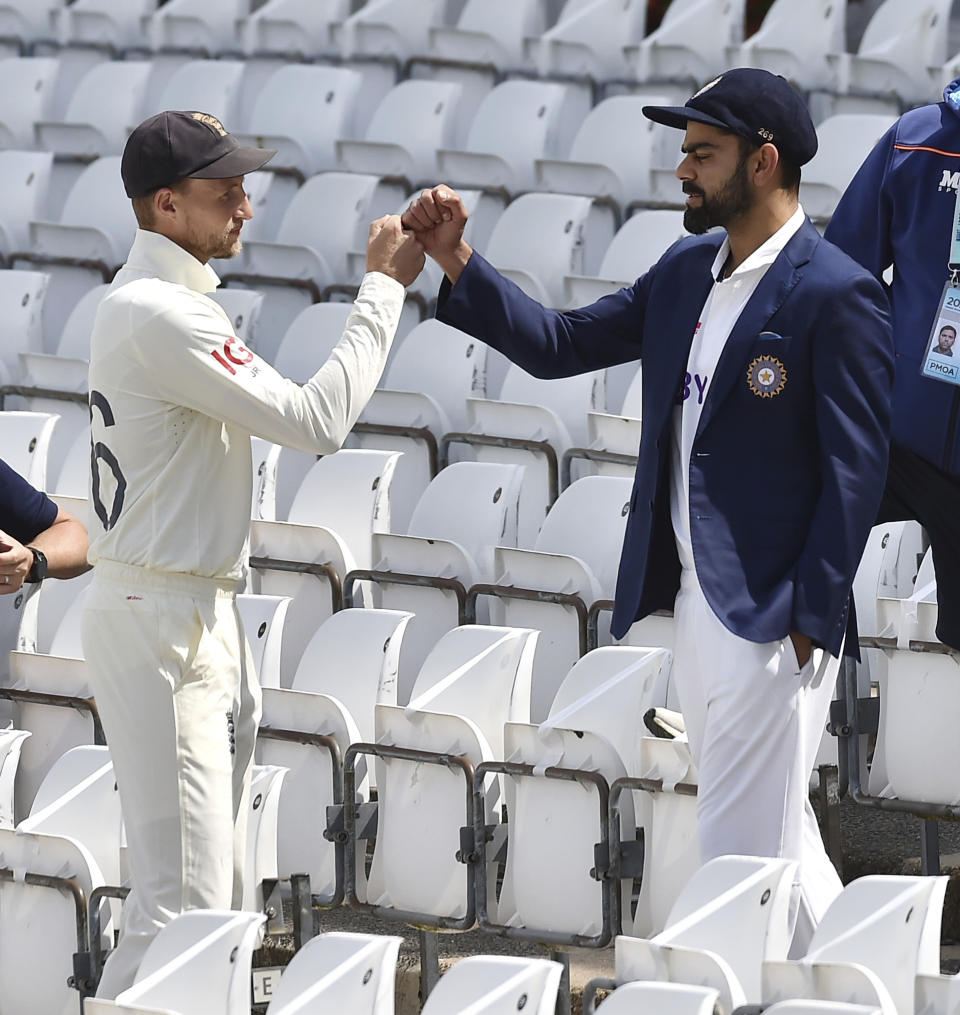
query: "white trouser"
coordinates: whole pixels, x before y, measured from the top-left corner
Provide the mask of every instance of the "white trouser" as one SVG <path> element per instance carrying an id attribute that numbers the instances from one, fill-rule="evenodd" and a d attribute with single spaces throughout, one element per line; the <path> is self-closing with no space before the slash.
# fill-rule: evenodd
<path id="1" fill-rule="evenodd" d="M 672 673 L 694 760 L 699 768 L 698 829 L 703 862 L 726 853 L 789 858 L 800 863 L 790 916 L 794 921 L 794 949 L 805 949 L 810 934 L 843 886 L 825 850 L 809 798 L 809 779 L 835 688 L 836 660 L 817 648 L 801 670 L 790 637 L 770 643 L 753 643 L 726 629 L 706 601 L 694 571 L 684 569 L 675 607 L 675 650 Z"/>
<path id="2" fill-rule="evenodd" d="M 97 996 L 111 999 L 132 984 L 144 954 L 156 934 L 181 911 L 196 908 L 237 908 L 241 902 L 250 773 L 260 709 L 260 689 L 235 603 L 235 583 L 161 572 L 102 561 L 97 566 L 83 617 L 83 644 L 91 684 L 114 765 L 125 825 L 131 892 L 124 904 L 120 942 L 106 963 Z"/>

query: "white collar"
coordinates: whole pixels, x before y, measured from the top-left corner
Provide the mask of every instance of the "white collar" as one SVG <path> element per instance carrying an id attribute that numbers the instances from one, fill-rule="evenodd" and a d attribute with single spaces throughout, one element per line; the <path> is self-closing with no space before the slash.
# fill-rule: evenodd
<path id="1" fill-rule="evenodd" d="M 728 279 L 721 279 L 722 271 L 730 252 L 729 237 L 725 238 L 719 249 L 711 270 L 714 279 L 719 282 L 732 280 L 745 273 L 769 266 L 779 255 L 792 237 L 800 228 L 805 220 L 805 215 L 802 206 L 798 204 L 797 209 L 783 225 L 741 263 L 731 274 Z"/>
<path id="2" fill-rule="evenodd" d="M 200 293 L 208 293 L 216 290 L 221 280 L 210 266 L 202 263 L 174 241 L 159 233 L 138 228 L 125 267 L 137 271 L 142 271 L 172 283 L 182 285 Z"/>

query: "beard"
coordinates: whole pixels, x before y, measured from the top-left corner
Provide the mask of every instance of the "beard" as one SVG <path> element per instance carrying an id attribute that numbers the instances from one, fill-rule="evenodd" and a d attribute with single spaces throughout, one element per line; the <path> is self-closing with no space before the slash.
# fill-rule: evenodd
<path id="1" fill-rule="evenodd" d="M 702 200 L 698 207 L 687 206 L 684 211 L 683 226 L 691 234 L 699 235 L 716 226 L 726 226 L 732 221 L 749 211 L 753 202 L 753 195 L 749 184 L 745 157 L 738 162 L 736 169 L 717 192 L 708 197 L 704 191 L 692 184 L 684 183 L 682 188 L 684 193 L 699 196 Z"/>
<path id="2" fill-rule="evenodd" d="M 211 259 L 227 259 L 237 256 L 242 250 L 242 242 L 239 235 L 233 232 L 233 224 L 224 233 L 215 233 L 193 229 L 184 245 L 200 260 L 204 263 Z"/>

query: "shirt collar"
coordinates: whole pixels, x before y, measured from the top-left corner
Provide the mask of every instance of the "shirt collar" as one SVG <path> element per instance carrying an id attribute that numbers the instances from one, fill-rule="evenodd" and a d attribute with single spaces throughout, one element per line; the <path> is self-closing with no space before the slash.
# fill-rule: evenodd
<path id="1" fill-rule="evenodd" d="M 175 242 L 159 233 L 138 228 L 125 267 L 135 270 L 141 270 L 169 282 L 181 285 L 200 293 L 212 292 L 219 286 L 220 280 L 216 273 L 209 265 L 203 264 Z"/>
<path id="2" fill-rule="evenodd" d="M 723 269 L 730 252 L 729 238 L 725 237 L 714 261 L 711 271 L 714 278 L 717 282 L 732 280 L 748 272 L 767 267 L 777 258 L 791 238 L 800 228 L 805 220 L 805 215 L 802 206 L 798 204 L 797 209 L 783 225 L 741 263 L 731 274 L 727 280 L 721 278 Z"/>

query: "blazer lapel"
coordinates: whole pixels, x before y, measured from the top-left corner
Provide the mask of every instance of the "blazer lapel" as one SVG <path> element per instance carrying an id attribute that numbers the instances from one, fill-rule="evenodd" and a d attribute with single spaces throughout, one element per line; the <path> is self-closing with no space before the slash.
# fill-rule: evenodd
<path id="1" fill-rule="evenodd" d="M 803 277 L 802 266 L 809 261 L 812 250 L 821 237 L 807 219 L 768 270 L 738 318 L 724 347 L 709 387 L 697 429 L 698 435 L 706 428 L 727 395 L 746 369 L 746 355 L 757 335 L 780 308 L 787 296 Z"/>

